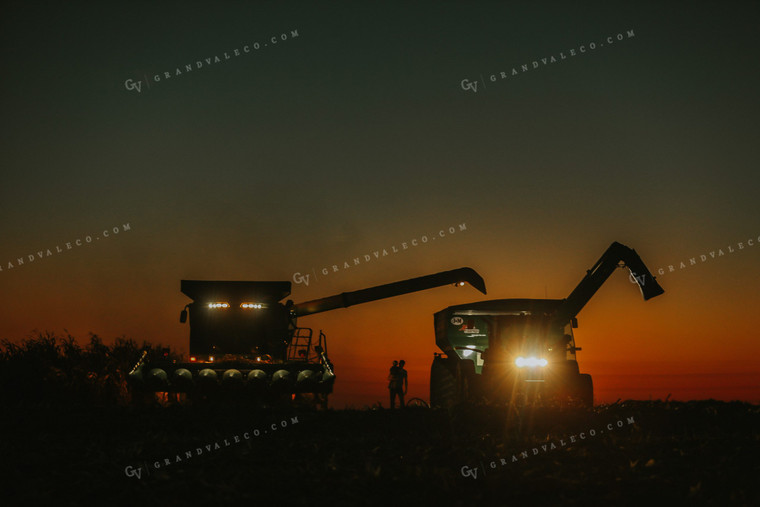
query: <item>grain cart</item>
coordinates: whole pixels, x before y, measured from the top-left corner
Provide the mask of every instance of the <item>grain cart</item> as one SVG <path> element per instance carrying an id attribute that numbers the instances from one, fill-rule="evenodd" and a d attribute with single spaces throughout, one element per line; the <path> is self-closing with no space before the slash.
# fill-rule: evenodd
<path id="1" fill-rule="evenodd" d="M 482 400 L 499 404 L 513 401 L 574 400 L 585 406 L 593 406 L 593 387 L 591 375 L 580 373 L 575 353 L 581 349 L 575 346 L 573 331 L 577 326 L 576 316 L 618 266 L 629 268 L 631 281 L 636 280 L 645 301 L 664 292 L 634 250 L 615 241 L 606 251 L 566 299 L 501 299 L 449 307 L 434 314 L 436 343 L 443 353 L 435 353 L 431 369 L 430 390 L 431 405 L 448 407 L 467 400 Z"/>
<path id="2" fill-rule="evenodd" d="M 270 403 L 278 400 L 291 399 L 326 407 L 328 394 L 332 392 L 335 376 L 333 366 L 328 357 L 326 336 L 320 331 L 316 338 L 310 328 L 298 327 L 296 318 L 449 284 L 462 285 L 467 282 L 482 292 L 486 292 L 484 280 L 470 267 L 453 270 L 296 304 L 291 300 L 281 301 L 290 295 L 291 282 L 208 281 L 181 280 L 181 291 L 192 300 L 180 313 L 180 322 L 190 321 L 189 362 L 179 363 L 164 357 L 149 357 L 145 351 L 127 378 L 138 393 L 185 393 L 195 398 L 217 399 L 231 396 L 235 399 L 248 398 Z"/>

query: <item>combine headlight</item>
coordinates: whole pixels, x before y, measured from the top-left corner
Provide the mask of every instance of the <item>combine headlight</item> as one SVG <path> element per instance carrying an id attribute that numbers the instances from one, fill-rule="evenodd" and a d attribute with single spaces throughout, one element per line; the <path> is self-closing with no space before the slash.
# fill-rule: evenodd
<path id="1" fill-rule="evenodd" d="M 533 357 L 523 358 L 525 357 L 517 357 L 515 361 L 515 365 L 519 368 L 526 367 L 539 367 L 537 366 L 543 367 L 547 366 L 548 362 L 546 359 L 541 359 Z"/>
<path id="2" fill-rule="evenodd" d="M 211 309 L 216 308 L 228 308 L 230 307 L 229 303 L 225 302 L 218 302 L 214 303 L 209 303 L 207 307 Z"/>
<path id="3" fill-rule="evenodd" d="M 246 302 L 245 303 L 241 303 L 240 307 L 244 309 L 259 309 L 263 308 L 263 304 L 258 303 L 254 303 Z"/>

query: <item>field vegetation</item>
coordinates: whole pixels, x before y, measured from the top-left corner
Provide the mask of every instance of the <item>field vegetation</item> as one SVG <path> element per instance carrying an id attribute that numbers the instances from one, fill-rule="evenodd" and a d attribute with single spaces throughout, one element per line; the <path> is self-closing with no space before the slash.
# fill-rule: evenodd
<path id="1" fill-rule="evenodd" d="M 6 465 L 3 475 L 5 505 L 229 505 L 243 502 L 252 505 L 599 505 L 760 505 L 757 489 L 760 406 L 741 402 L 697 401 L 624 401 L 587 410 L 569 407 L 513 407 L 461 406 L 451 411 L 420 408 L 390 411 L 375 406 L 357 410 L 308 411 L 291 408 L 263 410 L 230 402 L 211 407 L 132 404 L 124 378 L 143 348 L 122 337 L 107 347 L 96 335 L 82 348 L 71 338 L 44 334 L 15 345 L 4 341 L 0 361 L 0 390 L 3 405 L 1 454 Z M 295 417 L 299 422 L 264 433 L 266 429 Z M 196 450 L 217 443 L 221 449 L 197 455 Z M 261 436 L 245 440 L 241 435 L 259 428 Z M 478 468 L 477 478 L 462 472 Z M 142 470 L 139 477 L 128 471 Z"/>

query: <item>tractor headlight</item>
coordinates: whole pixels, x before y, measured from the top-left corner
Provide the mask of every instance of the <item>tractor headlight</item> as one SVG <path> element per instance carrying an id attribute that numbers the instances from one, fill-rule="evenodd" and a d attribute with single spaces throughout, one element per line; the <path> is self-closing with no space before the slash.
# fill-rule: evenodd
<path id="1" fill-rule="evenodd" d="M 263 304 L 257 303 L 245 302 L 240 304 L 240 307 L 244 309 L 261 309 L 264 307 Z"/>
<path id="2" fill-rule="evenodd" d="M 218 308 L 228 308 L 230 307 L 229 303 L 225 302 L 217 302 L 213 303 L 209 303 L 207 307 L 211 309 Z"/>
<path id="3" fill-rule="evenodd" d="M 515 364 L 518 368 L 527 367 L 546 367 L 548 363 L 547 359 L 532 357 L 525 358 L 521 356 L 516 358 Z"/>

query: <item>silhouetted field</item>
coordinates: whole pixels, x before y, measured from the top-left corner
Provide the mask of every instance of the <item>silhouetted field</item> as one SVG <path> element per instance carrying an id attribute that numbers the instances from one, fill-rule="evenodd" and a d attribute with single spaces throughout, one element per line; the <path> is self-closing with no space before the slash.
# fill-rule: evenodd
<path id="1" fill-rule="evenodd" d="M 756 481 L 760 474 L 757 458 L 760 406 L 737 402 L 699 401 L 688 402 L 630 401 L 597 407 L 592 411 L 555 407 L 512 409 L 471 406 L 453 412 L 426 409 L 325 411 L 258 410 L 237 404 L 186 407 L 134 406 L 126 405 L 119 364 L 133 360 L 128 355 L 139 350 L 126 341 L 110 348 L 96 342 L 82 350 L 59 348 L 55 355 L 49 337 L 3 353 L 0 367 L 4 413 L 2 419 L 3 492 L 5 505 L 243 505 L 520 505 L 622 505 L 664 504 L 759 505 Z M 28 372 L 38 379 L 28 387 L 18 378 L 7 384 L 10 373 Z"/>

